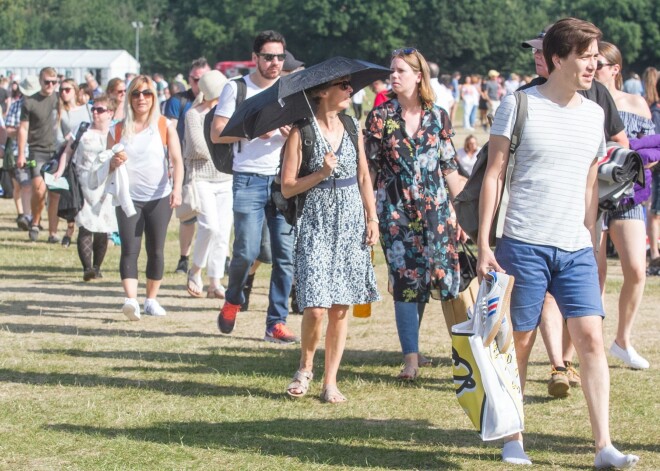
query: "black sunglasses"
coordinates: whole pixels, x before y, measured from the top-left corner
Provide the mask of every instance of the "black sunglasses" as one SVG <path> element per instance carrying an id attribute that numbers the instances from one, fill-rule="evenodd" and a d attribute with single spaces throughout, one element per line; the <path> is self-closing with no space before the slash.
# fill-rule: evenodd
<path id="1" fill-rule="evenodd" d="M 146 89 L 144 90 L 135 90 L 131 92 L 131 97 L 133 98 L 137 98 L 141 96 L 141 95 L 145 97 L 145 98 L 149 97 L 153 97 L 154 94 L 152 90 Z"/>
<path id="2" fill-rule="evenodd" d="M 601 70 L 602 68 L 608 66 L 612 66 L 616 64 L 606 63 L 605 63 L 598 61 L 597 64 L 596 70 Z"/>
<path id="3" fill-rule="evenodd" d="M 286 58 L 286 54 L 281 54 L 261 53 L 256 53 L 256 55 L 262 58 L 266 61 L 268 62 L 272 61 L 276 58 L 281 62 L 283 62 Z"/>
<path id="4" fill-rule="evenodd" d="M 347 80 L 345 80 L 343 81 L 331 84 L 331 86 L 338 86 L 343 90 L 345 91 L 352 87 L 351 81 Z"/>
<path id="5" fill-rule="evenodd" d="M 189 78 L 192 82 L 197 83 L 199 82 L 201 78 L 200 78 L 189 76 Z"/>
<path id="6" fill-rule="evenodd" d="M 92 107 L 91 110 L 92 113 L 96 113 L 101 114 L 106 112 L 110 110 L 109 109 L 102 107 Z"/>
<path id="7" fill-rule="evenodd" d="M 57 80 L 43 80 L 44 84 L 49 85 L 55 85 L 59 83 L 59 81 Z"/>
<path id="8" fill-rule="evenodd" d="M 60 87 L 60 92 L 63 93 L 67 93 L 73 90 L 73 88 L 71 87 Z"/>
<path id="9" fill-rule="evenodd" d="M 392 56 L 403 55 L 407 55 L 412 54 L 417 52 L 419 51 L 415 48 L 409 47 L 408 48 L 404 48 L 396 49 L 392 52 Z"/>

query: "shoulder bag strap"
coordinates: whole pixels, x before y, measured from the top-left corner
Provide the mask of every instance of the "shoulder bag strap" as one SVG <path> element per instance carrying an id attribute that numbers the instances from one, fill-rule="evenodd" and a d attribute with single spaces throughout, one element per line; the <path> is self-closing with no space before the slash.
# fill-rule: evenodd
<path id="1" fill-rule="evenodd" d="M 515 164 L 515 155 L 518 147 L 519 147 L 523 129 L 527 118 L 528 110 L 528 102 L 526 93 L 519 91 L 513 92 L 517 102 L 516 117 L 511 136 L 508 161 L 505 179 L 505 183 L 501 197 L 500 204 L 497 215 L 496 228 L 496 238 L 501 238 L 503 233 L 503 229 L 506 212 L 508 206 L 510 189 L 510 183 L 512 174 Z"/>

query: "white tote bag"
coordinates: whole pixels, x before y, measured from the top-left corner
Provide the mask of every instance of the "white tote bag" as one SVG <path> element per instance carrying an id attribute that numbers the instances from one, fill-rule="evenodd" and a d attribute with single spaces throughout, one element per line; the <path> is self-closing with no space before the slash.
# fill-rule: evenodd
<path id="1" fill-rule="evenodd" d="M 182 186 L 182 198 L 181 205 L 175 209 L 176 215 L 181 221 L 186 221 L 198 215 L 201 211 L 200 203 L 193 179 Z"/>
<path id="2" fill-rule="evenodd" d="M 524 427 L 524 417 L 521 390 L 515 350 L 513 345 L 508 353 L 502 354 L 494 341 L 488 346 L 484 348 L 481 327 L 481 314 L 477 308 L 473 318 L 452 327 L 452 365 L 454 384 L 459 403 L 484 441 L 495 440 L 522 431 Z"/>

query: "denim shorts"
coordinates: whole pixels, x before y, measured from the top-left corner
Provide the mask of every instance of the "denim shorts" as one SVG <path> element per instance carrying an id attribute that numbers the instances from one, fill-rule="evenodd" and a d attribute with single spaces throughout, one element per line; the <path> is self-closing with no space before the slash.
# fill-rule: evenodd
<path id="1" fill-rule="evenodd" d="M 652 213 L 656 215 L 660 215 L 660 170 L 656 170 L 653 174 L 652 185 L 652 190 L 651 197 L 652 199 L 651 208 Z"/>
<path id="2" fill-rule="evenodd" d="M 532 331 L 540 324 L 543 302 L 547 291 L 554 296 L 564 318 L 598 315 L 604 317 L 599 282 L 597 264 L 591 247 L 572 252 L 549 246 L 530 244 L 506 237 L 498 241 L 495 253 L 496 259 L 506 273 L 515 277 L 515 282 L 512 292 L 510 308 L 512 323 L 515 331 Z"/>
<path id="3" fill-rule="evenodd" d="M 603 216 L 603 230 L 607 230 L 609 226 L 609 221 L 616 220 L 638 220 L 645 221 L 645 217 L 643 204 L 633 204 L 620 207 L 616 209 L 605 212 Z"/>

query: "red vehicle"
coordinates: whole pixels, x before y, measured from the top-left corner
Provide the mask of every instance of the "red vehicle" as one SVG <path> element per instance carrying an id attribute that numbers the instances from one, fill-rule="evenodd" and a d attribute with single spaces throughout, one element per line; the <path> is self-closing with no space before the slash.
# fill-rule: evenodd
<path id="1" fill-rule="evenodd" d="M 215 64 L 215 69 L 223 73 L 227 78 L 231 78 L 237 76 L 241 76 L 246 75 L 256 70 L 256 63 L 252 61 L 222 61 Z"/>

